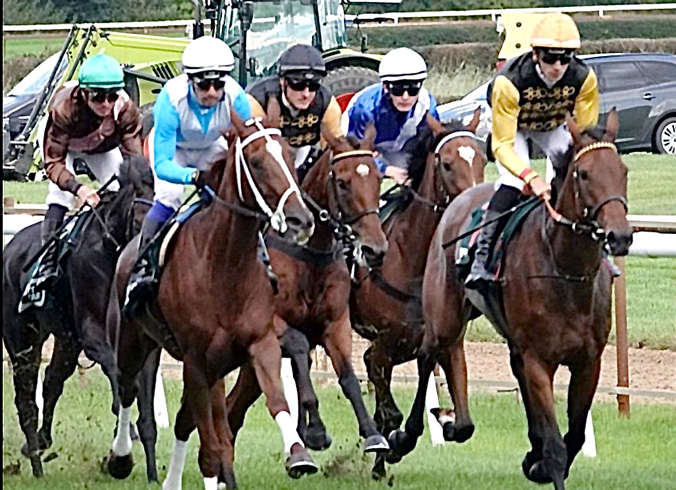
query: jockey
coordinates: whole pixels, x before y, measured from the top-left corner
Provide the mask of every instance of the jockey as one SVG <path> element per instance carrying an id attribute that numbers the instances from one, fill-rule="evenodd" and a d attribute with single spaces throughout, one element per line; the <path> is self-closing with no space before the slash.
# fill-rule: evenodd
<path id="1" fill-rule="evenodd" d="M 124 155 L 142 155 L 141 119 L 137 106 L 124 91 L 123 70 L 113 57 L 100 53 L 86 60 L 80 69 L 78 81 L 68 82 L 55 93 L 50 103 L 47 116 L 39 128 L 39 134 L 45 171 L 49 180 L 49 193 L 46 200 L 48 207 L 41 229 L 41 237 L 43 246 L 63 223 L 65 213 L 75 205 L 77 196 L 94 208 L 100 200 L 96 190 L 76 180 L 73 161 L 84 159 L 88 168 L 100 183 L 104 183 L 117 173 Z M 35 279 L 42 289 L 56 276 L 56 244 L 48 248 Z M 120 187 L 115 181 L 109 188 L 114 190 Z"/>
<path id="2" fill-rule="evenodd" d="M 295 165 L 300 181 L 320 151 L 321 131 L 327 131 L 335 137 L 344 136 L 340 126 L 341 110 L 335 98 L 322 82 L 327 72 L 321 53 L 314 47 L 302 44 L 295 44 L 282 53 L 277 63 L 277 75 L 263 79 L 247 88 L 248 95 L 254 116 L 263 116 L 269 100 L 273 98 L 278 101 L 281 111 L 280 128 L 283 136 L 296 151 Z"/>
<path id="3" fill-rule="evenodd" d="M 499 176 L 495 185 L 497 189 L 489 204 L 484 220 L 489 221 L 517 204 L 524 185 L 542 200 L 550 200 L 551 186 L 531 169 L 527 141 L 532 140 L 548 157 L 567 151 L 572 139 L 565 123 L 566 115 L 573 114 L 576 124 L 584 128 L 597 124 L 599 112 L 599 96 L 596 76 L 592 69 L 574 55 L 580 46 L 580 37 L 573 18 L 563 13 L 546 14 L 534 28 L 531 39 L 532 50 L 508 61 L 488 87 L 488 100 L 492 107 L 492 150 L 496 158 Z M 498 219 L 484 226 L 479 237 L 475 258 L 465 285 L 470 288 L 478 288 L 481 281 L 495 281 L 495 276 L 486 270 L 491 245 L 500 227 Z"/>
<path id="4" fill-rule="evenodd" d="M 427 76 L 427 66 L 421 55 L 408 48 L 397 48 L 386 54 L 379 65 L 380 82 L 365 88 L 353 97 L 342 118 L 343 131 L 347 134 L 353 134 L 359 138 L 363 138 L 367 125 L 373 122 L 377 131 L 375 147 L 379 154 L 375 161 L 385 176 L 393 178 L 400 185 L 408 180 L 408 164 L 404 149 L 406 143 L 416 135 L 419 128 L 426 125 L 426 115 L 428 111 L 434 118 L 439 119 L 436 100 L 422 85 Z"/>
<path id="5" fill-rule="evenodd" d="M 198 183 L 199 172 L 208 170 L 210 166 L 227 148 L 227 142 L 223 135 L 231 125 L 231 106 L 241 118 L 247 120 L 251 118 L 251 109 L 243 88 L 229 75 L 234 66 L 234 57 L 226 42 L 214 37 L 201 37 L 189 43 L 182 56 L 183 74 L 167 82 L 160 92 L 154 107 L 154 127 L 149 136 L 149 147 L 155 175 L 155 200 L 144 221 L 142 228 L 139 250 L 144 250 L 164 224 L 182 203 L 185 185 Z M 159 279 L 157 271 L 143 259 L 130 280 L 130 295 L 151 293 Z"/>

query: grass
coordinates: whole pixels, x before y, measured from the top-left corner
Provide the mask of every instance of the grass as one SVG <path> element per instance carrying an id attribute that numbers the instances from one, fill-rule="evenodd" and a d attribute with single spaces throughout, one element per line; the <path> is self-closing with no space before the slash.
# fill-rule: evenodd
<path id="1" fill-rule="evenodd" d="M 135 469 L 127 481 L 115 481 L 100 472 L 99 461 L 109 450 L 114 420 L 109 410 L 110 395 L 107 384 L 99 370 L 95 369 L 68 381 L 55 415 L 54 444 L 47 454 L 54 452 L 59 457 L 44 465 L 46 478 L 39 480 L 32 478 L 28 461 L 18 452 L 25 439 L 20 431 L 13 400 L 13 389 L 8 373 L 3 374 L 3 458 L 5 467 L 20 461 L 20 474 L 4 474 L 3 481 L 5 489 L 40 490 L 105 489 L 118 490 L 147 487 L 142 451 L 139 444 L 134 446 Z M 470 405 L 477 431 L 471 440 L 461 445 L 448 443 L 440 448 L 432 447 L 426 432 L 415 451 L 396 466 L 390 467 L 388 485 L 400 490 L 439 488 L 451 488 L 455 490 L 498 489 L 510 490 L 536 488 L 523 477 L 519 465 L 529 447 L 524 409 L 512 395 L 477 393 L 470 394 Z M 241 489 L 265 489 L 382 490 L 387 483 L 370 480 L 371 456 L 364 456 L 359 449 L 356 421 L 348 403 L 336 386 L 318 388 L 322 414 L 333 439 L 333 446 L 326 452 L 312 454 L 321 469 L 318 475 L 294 481 L 285 476 L 280 436 L 262 401 L 258 400 L 250 412 L 236 446 L 236 474 Z M 569 489 L 610 489 L 655 490 L 672 488 L 676 473 L 676 427 L 674 406 L 633 404 L 631 419 L 618 418 L 615 403 L 595 403 L 593 411 L 598 457 L 594 459 L 579 456 L 567 481 Z M 198 437 L 192 435 L 182 488 L 202 488 L 203 484 L 197 466 Z M 173 437 L 171 429 L 160 429 L 158 441 L 158 469 L 161 480 L 166 474 Z M 181 392 L 181 381 L 165 380 L 165 386 L 171 421 L 177 410 Z M 412 388 L 396 387 L 395 394 L 405 412 L 409 409 L 413 394 Z M 557 412 L 562 423 L 565 410 L 562 399 L 557 396 Z M 373 401 L 366 396 L 369 409 L 373 409 Z"/>
<path id="2" fill-rule="evenodd" d="M 466 65 L 456 69 L 452 69 L 445 67 L 431 67 L 428 78 L 425 83 L 425 87 L 434 95 L 438 103 L 441 104 L 461 98 L 474 89 L 491 78 L 494 72 L 486 68 L 479 67 L 472 65 Z"/>
<path id="3" fill-rule="evenodd" d="M 673 258 L 626 257 L 628 333 L 630 345 L 636 347 L 642 345 L 650 348 L 676 350 L 676 269 Z M 622 158 L 629 167 L 629 205 L 631 214 L 661 214 L 676 209 L 676 195 L 673 191 L 671 175 L 674 168 L 673 155 L 630 154 Z M 13 197 L 18 203 L 42 203 L 47 195 L 47 182 L 3 182 L 4 197 Z M 483 317 L 471 323 L 467 336 L 467 340 L 499 342 L 504 341 Z M 486 181 L 493 181 L 498 177 L 494 162 L 486 168 Z M 532 166 L 544 176 L 544 160 L 536 160 Z M 614 329 L 609 340 L 614 344 L 615 334 Z"/>

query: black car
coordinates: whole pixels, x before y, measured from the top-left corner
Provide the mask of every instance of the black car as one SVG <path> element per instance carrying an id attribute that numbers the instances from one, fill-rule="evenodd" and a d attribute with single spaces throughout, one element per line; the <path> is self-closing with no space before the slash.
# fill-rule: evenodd
<path id="1" fill-rule="evenodd" d="M 616 144 L 620 152 L 646 151 L 676 155 L 676 55 L 670 54 L 644 53 L 624 54 L 605 54 L 580 56 L 584 61 L 593 68 L 598 78 L 601 101 L 600 114 L 600 122 L 604 124 L 607 113 L 615 106 L 618 110 L 620 122 Z M 438 110 L 441 118 L 445 122 L 453 119 L 468 120 L 477 106 L 482 107 L 482 123 L 480 128 L 484 128 L 485 133 L 476 135 L 483 141 L 490 142 L 489 128 L 492 113 L 486 102 L 486 94 L 487 82 L 459 101 L 439 106 Z"/>

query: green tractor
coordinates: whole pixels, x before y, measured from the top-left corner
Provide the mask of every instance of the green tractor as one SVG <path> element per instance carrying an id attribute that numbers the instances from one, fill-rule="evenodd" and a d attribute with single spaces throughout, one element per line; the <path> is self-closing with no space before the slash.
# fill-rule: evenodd
<path id="1" fill-rule="evenodd" d="M 377 71 L 381 57 L 367 54 L 365 39 L 362 40 L 362 53 L 347 48 L 346 25 L 342 0 L 195 0 L 195 22 L 192 27 L 192 38 L 205 35 L 204 19 L 210 24 L 210 34 L 227 41 L 236 57 L 236 66 L 233 75 L 243 85 L 275 73 L 275 63 L 282 51 L 294 44 L 301 43 L 314 45 L 323 53 L 328 73 L 325 82 L 337 98 L 343 110 L 355 92 L 379 80 Z M 164 82 L 182 73 L 181 54 L 191 39 L 120 33 L 101 30 L 92 25 L 87 27 L 73 26 L 66 40 L 45 86 L 36 99 L 31 112 L 23 126 L 12 134 L 3 158 L 3 178 L 21 179 L 34 178 L 41 162 L 37 141 L 38 128 L 54 92 L 67 81 L 76 79 L 83 59 L 103 51 L 116 58 L 124 67 L 126 85 L 125 90 L 140 107 L 144 117 L 152 117 L 152 105 Z"/>

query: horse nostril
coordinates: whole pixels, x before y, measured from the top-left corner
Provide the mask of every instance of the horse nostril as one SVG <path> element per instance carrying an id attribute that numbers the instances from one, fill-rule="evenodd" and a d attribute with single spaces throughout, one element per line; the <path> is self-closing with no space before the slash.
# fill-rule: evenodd
<path id="1" fill-rule="evenodd" d="M 369 246 L 362 245 L 362 252 L 366 260 L 370 266 L 376 266 L 382 264 L 385 255 L 384 251 L 379 249 L 375 249 Z"/>
<path id="2" fill-rule="evenodd" d="M 289 216 L 286 220 L 289 227 L 295 230 L 298 230 L 302 228 L 304 223 L 301 219 L 298 218 L 293 216 Z"/>

